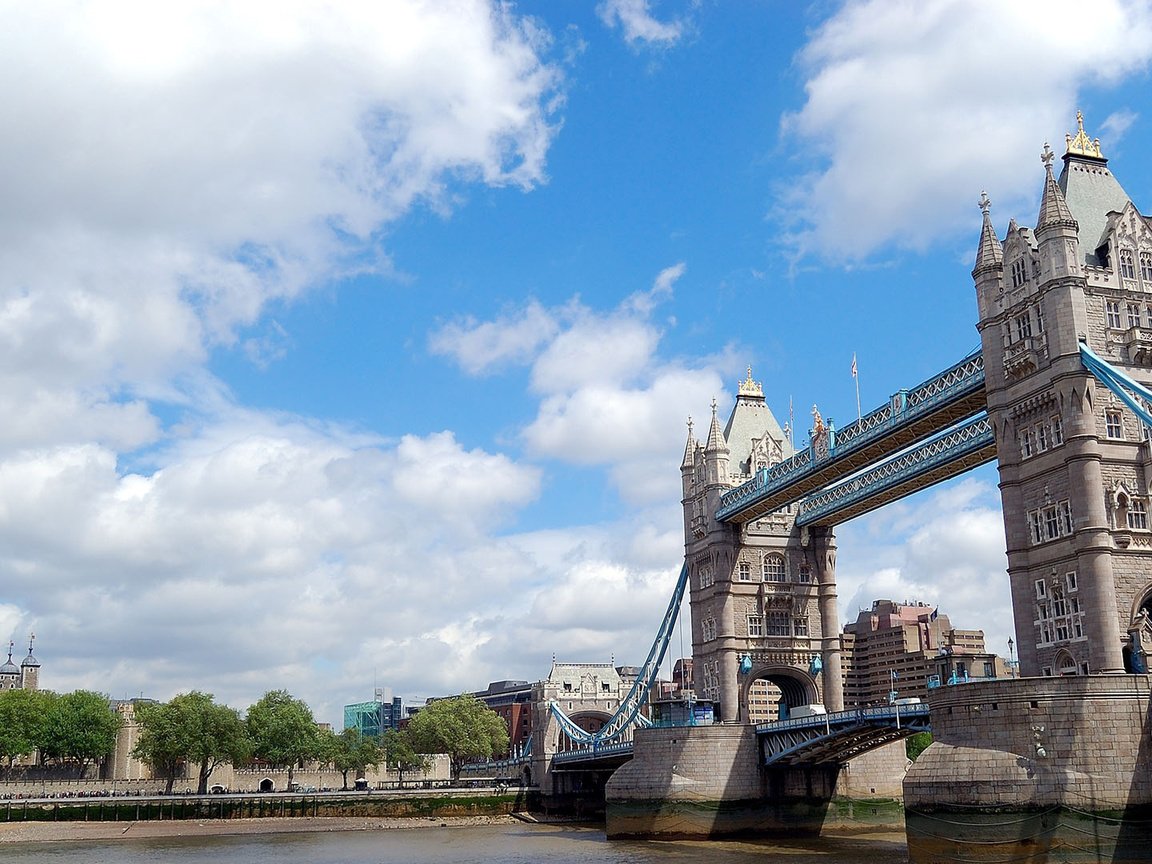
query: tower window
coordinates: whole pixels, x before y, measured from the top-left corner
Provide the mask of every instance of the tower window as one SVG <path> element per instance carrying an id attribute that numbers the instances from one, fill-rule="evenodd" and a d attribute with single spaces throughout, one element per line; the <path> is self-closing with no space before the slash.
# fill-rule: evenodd
<path id="1" fill-rule="evenodd" d="M 751 638 L 763 637 L 763 618 L 757 615 L 747 617 L 748 635 Z"/>
<path id="2" fill-rule="evenodd" d="M 1026 313 L 1015 317 L 1016 336 L 1017 340 L 1022 340 L 1032 335 L 1030 316 Z"/>
<path id="3" fill-rule="evenodd" d="M 1128 324 L 1128 328 L 1139 327 L 1141 323 L 1141 310 L 1139 304 L 1133 303 L 1128 303 L 1126 307 Z"/>
<path id="4" fill-rule="evenodd" d="M 747 562 L 740 562 L 738 565 L 738 575 L 739 581 L 746 582 L 751 581 L 751 565 Z"/>
<path id="5" fill-rule="evenodd" d="M 1127 516 L 1128 527 L 1133 530 L 1147 530 L 1148 526 L 1148 520 L 1146 504 L 1143 500 L 1134 498 L 1129 501 Z"/>
<path id="6" fill-rule="evenodd" d="M 1053 447 L 1063 444 L 1062 420 L 1059 415 L 1054 415 L 1051 419 L 1051 433 Z"/>
<path id="7" fill-rule="evenodd" d="M 1121 249 L 1118 257 L 1121 277 L 1127 279 L 1135 279 L 1135 274 L 1134 257 L 1131 249 Z"/>
<path id="8" fill-rule="evenodd" d="M 1109 329 L 1122 329 L 1120 310 L 1120 305 L 1118 301 L 1106 301 L 1106 324 Z"/>
<path id="9" fill-rule="evenodd" d="M 785 562 L 783 556 L 776 554 L 770 554 L 765 556 L 763 563 L 763 577 L 764 581 L 775 582 L 780 582 L 785 581 L 786 575 Z"/>
<path id="10" fill-rule="evenodd" d="M 1147 287 L 1152 287 L 1152 252 L 1145 252 L 1139 253 L 1140 277 Z"/>
<path id="11" fill-rule="evenodd" d="M 1025 282 L 1027 277 L 1026 272 L 1026 265 L 1024 259 L 1018 259 L 1012 263 L 1011 272 L 1012 284 L 1014 288 L 1019 287 Z"/>
<path id="12" fill-rule="evenodd" d="M 1118 410 L 1107 410 L 1105 415 L 1106 425 L 1106 438 L 1117 440 L 1122 440 L 1124 436 L 1123 431 L 1122 412 Z"/>

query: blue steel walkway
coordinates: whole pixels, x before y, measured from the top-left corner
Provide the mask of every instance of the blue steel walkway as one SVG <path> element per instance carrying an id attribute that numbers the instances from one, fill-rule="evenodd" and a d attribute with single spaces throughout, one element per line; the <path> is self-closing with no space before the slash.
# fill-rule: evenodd
<path id="1" fill-rule="evenodd" d="M 919 732 L 930 731 L 929 709 L 927 703 L 908 705 L 885 705 L 762 724 L 757 727 L 762 764 L 766 766 L 783 765 L 843 763 L 864 752 Z"/>
<path id="2" fill-rule="evenodd" d="M 746 523 L 783 508 L 877 464 L 986 410 L 983 356 L 977 352 L 914 388 L 900 391 L 885 405 L 842 429 L 830 431 L 829 454 L 819 459 L 811 446 L 798 452 L 789 459 L 760 471 L 753 479 L 722 495 L 717 517 L 721 521 Z M 989 431 L 982 456 L 988 462 L 994 455 Z M 929 484 L 921 477 L 918 489 Z M 940 475 L 933 482 L 946 478 Z M 941 462 L 936 469 L 940 474 Z"/>

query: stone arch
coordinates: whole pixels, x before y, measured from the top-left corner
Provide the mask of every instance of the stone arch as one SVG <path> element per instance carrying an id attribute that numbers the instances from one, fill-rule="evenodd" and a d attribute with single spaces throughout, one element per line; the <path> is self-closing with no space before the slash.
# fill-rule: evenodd
<path id="1" fill-rule="evenodd" d="M 271 778 L 265 777 L 260 782 L 258 788 L 260 792 L 271 792 L 275 791 L 275 783 Z"/>
<path id="2" fill-rule="evenodd" d="M 1062 649 L 1056 653 L 1054 660 L 1054 671 L 1057 676 L 1071 676 L 1079 674 L 1079 669 L 1075 659 L 1068 650 Z"/>
<path id="3" fill-rule="evenodd" d="M 745 719 L 760 722 L 770 719 L 780 719 L 780 706 L 791 709 L 801 706 L 819 703 L 821 699 L 816 682 L 807 671 L 782 664 L 763 664 L 755 667 L 747 676 L 742 676 L 741 689 L 741 702 Z M 769 698 L 776 700 L 776 704 L 769 706 L 769 717 L 757 717 L 752 709 L 756 708 L 752 701 L 760 689 L 758 682 L 767 682 Z"/>
<path id="4" fill-rule="evenodd" d="M 1152 581 L 1135 595 L 1130 611 L 1127 631 L 1128 639 L 1122 650 L 1125 671 L 1129 673 L 1142 673 L 1147 671 L 1152 660 Z"/>

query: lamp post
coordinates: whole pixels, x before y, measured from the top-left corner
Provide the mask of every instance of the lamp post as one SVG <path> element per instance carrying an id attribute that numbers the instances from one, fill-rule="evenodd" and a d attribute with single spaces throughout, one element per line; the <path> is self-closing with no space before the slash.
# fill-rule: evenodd
<path id="1" fill-rule="evenodd" d="M 1007 641 L 1010 657 L 1008 664 L 1010 677 L 1015 678 L 1016 674 L 1017 661 L 1015 659 L 1014 650 L 1015 644 L 1012 638 L 1010 636 Z"/>

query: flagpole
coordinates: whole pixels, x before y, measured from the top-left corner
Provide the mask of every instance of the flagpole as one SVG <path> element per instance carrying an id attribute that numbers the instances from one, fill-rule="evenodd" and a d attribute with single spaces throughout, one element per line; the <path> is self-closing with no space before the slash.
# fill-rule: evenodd
<path id="1" fill-rule="evenodd" d="M 852 363 L 852 375 L 854 379 L 856 392 L 856 397 L 858 412 L 858 423 L 862 418 L 860 395 L 856 355 L 854 352 Z"/>

